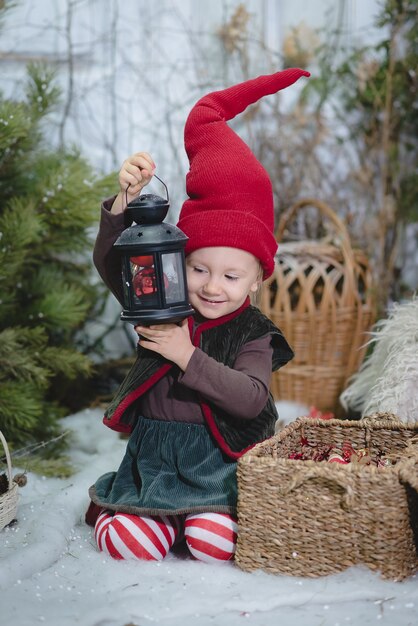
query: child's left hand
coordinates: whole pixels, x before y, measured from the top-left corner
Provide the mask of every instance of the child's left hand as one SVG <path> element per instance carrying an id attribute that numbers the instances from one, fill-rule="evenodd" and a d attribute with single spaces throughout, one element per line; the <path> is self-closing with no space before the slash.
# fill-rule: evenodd
<path id="1" fill-rule="evenodd" d="M 184 371 L 185 371 L 192 355 L 195 349 L 190 338 L 187 319 L 184 319 L 180 325 L 174 324 L 165 324 L 153 325 L 148 327 L 136 325 L 135 330 L 140 336 L 139 345 L 157 353 L 176 364 Z"/>

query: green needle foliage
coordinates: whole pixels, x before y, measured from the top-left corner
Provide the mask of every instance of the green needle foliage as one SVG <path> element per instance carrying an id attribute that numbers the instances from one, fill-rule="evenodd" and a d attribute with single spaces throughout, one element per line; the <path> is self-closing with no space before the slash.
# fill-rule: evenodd
<path id="1" fill-rule="evenodd" d="M 91 229 L 97 221 L 99 200 L 109 193 L 112 183 L 111 178 L 98 179 L 91 167 L 75 149 L 56 150 L 47 146 L 44 130 L 51 110 L 58 105 L 58 92 L 54 85 L 53 74 L 47 67 L 32 64 L 28 69 L 27 92 L 21 101 L 6 99 L 0 93 L 0 427 L 12 449 L 53 438 L 60 432 L 58 419 L 69 412 L 62 395 L 63 380 L 67 391 L 77 395 L 80 383 L 92 373 L 92 362 L 85 350 L 77 341 L 86 322 L 94 317 L 103 302 L 104 290 L 92 280 L 91 256 L 92 248 Z"/>

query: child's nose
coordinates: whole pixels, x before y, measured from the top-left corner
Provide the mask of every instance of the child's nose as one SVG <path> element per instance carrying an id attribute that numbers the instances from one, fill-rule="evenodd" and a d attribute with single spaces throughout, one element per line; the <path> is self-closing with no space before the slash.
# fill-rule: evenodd
<path id="1" fill-rule="evenodd" d="M 209 276 L 207 281 L 204 286 L 204 289 L 206 293 L 212 294 L 219 293 L 220 289 L 219 282 L 216 277 L 212 276 Z"/>

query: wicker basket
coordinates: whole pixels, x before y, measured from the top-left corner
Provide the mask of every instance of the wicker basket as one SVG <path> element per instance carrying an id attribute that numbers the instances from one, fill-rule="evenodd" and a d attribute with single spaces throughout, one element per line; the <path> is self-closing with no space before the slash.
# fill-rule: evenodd
<path id="1" fill-rule="evenodd" d="M 375 308 L 372 296 L 372 277 L 365 254 L 352 248 L 348 233 L 343 223 L 327 205 L 317 200 L 307 199 L 297 203 L 281 219 L 276 236 L 279 244 L 274 273 L 264 284 L 261 296 L 260 308 L 282 331 L 295 352 L 295 357 L 287 366 L 273 375 L 271 390 L 275 399 L 294 401 L 323 410 L 330 410 L 337 414 L 341 407 L 338 400 L 350 377 L 358 368 L 363 360 L 367 338 L 366 333 L 375 321 Z M 303 241 L 292 243 L 280 243 L 290 222 L 300 211 L 309 206 L 314 206 L 332 227 L 334 232 L 333 242 Z"/>
<path id="2" fill-rule="evenodd" d="M 7 468 L 8 490 L 4 493 L 0 495 L 0 531 L 12 521 L 15 517 L 17 512 L 18 496 L 18 484 L 13 481 L 11 459 L 7 443 L 3 434 L 0 430 L 0 438 L 5 452 L 7 463 Z"/>
<path id="3" fill-rule="evenodd" d="M 361 564 L 380 572 L 383 578 L 401 580 L 418 570 L 418 448 L 417 444 L 418 424 L 404 424 L 385 413 L 358 421 L 299 418 L 270 439 L 257 445 L 238 460 L 238 518 L 239 530 L 235 560 L 238 566 L 247 571 L 258 569 L 281 574 L 314 577 L 340 572 L 348 567 Z M 323 462 L 291 460 L 287 456 L 299 443 L 302 435 L 315 444 L 341 444 L 348 440 L 356 448 L 368 446 L 374 454 L 381 450 L 393 453 L 396 463 L 390 467 L 380 468 L 350 463 L 346 465 Z"/>

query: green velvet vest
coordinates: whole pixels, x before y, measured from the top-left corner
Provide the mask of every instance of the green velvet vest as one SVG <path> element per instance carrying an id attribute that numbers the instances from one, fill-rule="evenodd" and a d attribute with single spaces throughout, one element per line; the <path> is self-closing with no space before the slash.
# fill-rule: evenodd
<path id="1" fill-rule="evenodd" d="M 279 369 L 293 357 L 292 351 L 279 329 L 255 307 L 250 305 L 247 299 L 242 307 L 230 315 L 214 320 L 208 320 L 199 325 L 192 336 L 193 321 L 189 318 L 189 326 L 193 343 L 214 359 L 232 368 L 241 347 L 245 344 L 270 334 L 273 350 L 272 371 Z M 232 416 L 200 397 L 201 408 L 208 426 L 218 445 L 227 456 L 236 459 L 257 443 L 271 436 L 274 432 L 274 425 L 278 415 L 270 393 L 267 402 L 260 414 L 252 419 L 240 419 Z M 175 365 L 157 354 L 138 346 L 138 354 L 136 360 L 106 411 L 103 422 L 109 427 L 120 432 L 131 432 L 137 416 L 136 400 L 166 374 Z"/>

